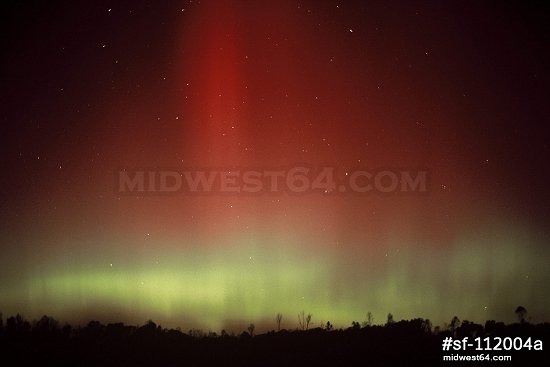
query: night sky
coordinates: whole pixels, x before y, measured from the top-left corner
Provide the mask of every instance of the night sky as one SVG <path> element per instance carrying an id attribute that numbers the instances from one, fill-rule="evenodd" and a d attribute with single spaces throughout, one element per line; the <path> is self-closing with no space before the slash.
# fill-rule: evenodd
<path id="1" fill-rule="evenodd" d="M 442 325 L 456 315 L 461 319 L 515 321 L 514 309 L 522 304 L 533 322 L 550 321 L 550 231 L 548 67 L 549 13 L 534 5 L 479 2 L 209 1 L 140 1 L 48 2 L 1 5 L 1 76 L 0 311 L 6 316 L 20 312 L 30 320 L 45 314 L 76 324 L 93 319 L 141 324 L 150 319 L 169 327 L 241 330 L 252 322 L 262 329 L 275 329 L 275 314 L 283 313 L 282 327 L 296 328 L 298 312 L 312 313 L 314 326 L 330 321 L 339 328 L 364 319 L 370 310 L 376 323 L 384 323 L 390 311 L 396 320 L 423 317 Z M 254 194 L 222 193 L 123 194 L 116 189 L 120 170 L 268 170 L 297 167 L 334 167 L 335 176 L 343 179 L 358 170 L 427 170 L 429 183 L 425 193 L 267 192 Z"/>

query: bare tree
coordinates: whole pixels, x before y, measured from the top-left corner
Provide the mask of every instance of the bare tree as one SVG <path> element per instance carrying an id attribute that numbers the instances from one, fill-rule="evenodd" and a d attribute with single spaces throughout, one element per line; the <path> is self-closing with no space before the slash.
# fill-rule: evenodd
<path id="1" fill-rule="evenodd" d="M 305 330 L 305 312 L 302 310 L 298 315 L 299 328 L 303 330 Z"/>
<path id="2" fill-rule="evenodd" d="M 369 311 L 368 311 L 366 316 L 366 320 L 363 324 L 364 327 L 368 326 L 372 326 L 373 325 L 373 321 L 374 319 L 372 313 Z"/>
<path id="3" fill-rule="evenodd" d="M 280 331 L 280 327 L 283 316 L 281 313 L 278 313 L 276 316 L 277 327 L 277 331 Z"/>
<path id="4" fill-rule="evenodd" d="M 298 315 L 299 327 L 303 330 L 308 330 L 308 328 L 312 318 L 312 315 L 310 314 L 305 315 L 305 312 L 302 310 Z"/>
<path id="5" fill-rule="evenodd" d="M 312 316 L 313 315 L 309 314 L 306 317 L 306 330 L 308 330 L 310 322 L 311 322 Z"/>
<path id="6" fill-rule="evenodd" d="M 255 325 L 252 322 L 247 329 L 248 329 L 250 336 L 254 336 Z"/>

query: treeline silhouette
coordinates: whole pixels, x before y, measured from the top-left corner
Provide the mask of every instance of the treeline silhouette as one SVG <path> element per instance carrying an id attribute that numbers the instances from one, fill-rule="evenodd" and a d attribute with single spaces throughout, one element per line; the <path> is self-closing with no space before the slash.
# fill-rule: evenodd
<path id="1" fill-rule="evenodd" d="M 521 318 L 518 323 L 508 324 L 491 320 L 482 325 L 454 317 L 449 324 L 442 328 L 433 328 L 429 320 L 419 318 L 410 320 L 394 321 L 390 313 L 385 325 L 372 325 L 372 319 L 362 324 L 354 321 L 349 328 L 335 329 L 329 321 L 322 327 L 306 329 L 301 320 L 300 329 L 272 331 L 255 335 L 253 323 L 246 331 L 236 335 L 222 330 L 220 334 L 193 329 L 186 333 L 176 329 L 166 329 L 150 320 L 141 326 L 132 326 L 121 323 L 103 324 L 97 321 L 91 321 L 84 327 L 73 327 L 67 324 L 63 325 L 51 317 L 45 316 L 30 323 L 19 314 L 8 318 L 3 322 L 0 315 L 0 353 L 2 359 L 15 366 L 358 366 L 424 366 L 458 364 L 458 362 L 442 362 L 443 354 L 497 354 L 497 352 L 442 352 L 441 343 L 444 337 L 451 336 L 455 338 L 496 336 L 541 339 L 546 348 L 550 329 L 550 323 L 532 324 Z M 513 360 L 504 365 L 545 365 L 549 362 L 547 351 L 501 351 L 502 355 L 513 355 Z M 280 327 L 280 314 L 278 314 L 276 326 Z M 490 365 L 486 362 L 475 362 Z"/>

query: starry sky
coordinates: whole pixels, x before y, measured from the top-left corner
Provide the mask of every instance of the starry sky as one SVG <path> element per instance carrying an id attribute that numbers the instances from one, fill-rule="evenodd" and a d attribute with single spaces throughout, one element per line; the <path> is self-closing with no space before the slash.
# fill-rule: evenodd
<path id="1" fill-rule="evenodd" d="M 253 321 L 259 330 L 275 329 L 275 314 L 283 313 L 282 327 L 297 328 L 297 312 L 311 313 L 313 326 L 330 321 L 338 327 L 365 320 L 370 310 L 376 323 L 384 323 L 389 311 L 395 319 L 428 318 L 441 326 L 455 315 L 481 323 L 490 318 L 512 323 L 516 306 L 524 306 L 533 322 L 550 321 L 549 222 L 548 114 L 549 12 L 534 5 L 468 1 L 435 2 L 323 1 L 139 1 L 27 2 L 2 6 L 1 101 L 0 312 L 7 316 L 19 312 L 31 319 L 45 314 L 76 324 L 94 320 L 140 324 L 150 319 L 169 327 L 242 330 Z M 398 193 L 304 192 L 219 193 L 123 194 L 116 187 L 120 170 L 270 170 L 295 167 L 332 168 L 339 179 L 358 170 L 426 170 L 427 192 Z"/>

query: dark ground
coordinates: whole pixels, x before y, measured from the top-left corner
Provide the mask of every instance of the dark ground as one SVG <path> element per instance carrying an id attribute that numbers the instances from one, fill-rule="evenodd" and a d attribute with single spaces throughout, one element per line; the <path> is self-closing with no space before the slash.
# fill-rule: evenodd
<path id="1" fill-rule="evenodd" d="M 383 326 L 360 326 L 358 322 L 348 329 L 329 330 L 318 328 L 307 330 L 284 330 L 251 336 L 247 331 L 237 335 L 209 333 L 194 330 L 184 333 L 178 330 L 164 329 L 151 321 L 142 326 L 129 326 L 119 323 L 104 325 L 94 320 L 84 327 L 74 328 L 69 325 L 62 326 L 55 320 L 46 316 L 37 321 L 29 322 L 19 315 L 7 319 L 0 329 L 0 352 L 3 360 L 15 366 L 372 366 L 493 365 L 487 361 L 465 362 L 443 361 L 442 340 L 450 336 L 461 340 L 467 335 L 472 342 L 475 337 L 521 337 L 524 341 L 529 337 L 542 340 L 543 348 L 547 346 L 550 324 L 517 323 L 509 325 L 489 320 L 484 326 L 465 321 L 442 331 L 432 329 L 428 320 L 418 319 L 397 322 Z M 547 351 L 524 350 L 520 351 L 476 351 L 471 348 L 466 351 L 450 351 L 445 354 L 472 355 L 512 355 L 512 362 L 499 362 L 494 365 L 508 366 L 547 366 L 549 361 Z"/>

